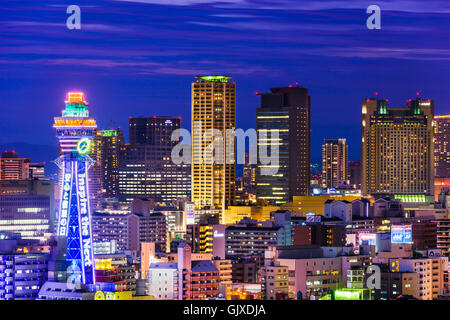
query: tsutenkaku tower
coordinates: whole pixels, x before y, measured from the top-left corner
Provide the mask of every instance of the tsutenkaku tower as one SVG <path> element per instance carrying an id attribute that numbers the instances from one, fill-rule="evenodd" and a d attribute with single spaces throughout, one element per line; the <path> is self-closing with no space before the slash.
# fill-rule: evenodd
<path id="1" fill-rule="evenodd" d="M 82 92 L 68 92 L 65 107 L 60 117 L 55 117 L 53 126 L 56 130 L 60 148 L 60 156 L 56 161 L 61 171 L 61 201 L 58 216 L 57 236 L 67 237 L 67 243 L 66 260 L 72 262 L 72 270 L 75 270 L 78 281 L 85 284 L 95 284 L 94 261 L 92 243 L 91 218 L 89 199 L 88 170 L 93 161 L 88 155 L 94 131 L 97 127 L 95 118 L 89 117 L 88 105 Z"/>

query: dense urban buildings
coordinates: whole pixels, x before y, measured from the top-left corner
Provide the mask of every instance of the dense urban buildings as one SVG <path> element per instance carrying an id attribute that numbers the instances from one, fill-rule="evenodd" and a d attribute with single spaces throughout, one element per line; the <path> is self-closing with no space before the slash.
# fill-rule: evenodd
<path id="1" fill-rule="evenodd" d="M 261 98 L 261 105 L 256 111 L 256 128 L 258 135 L 258 150 L 264 147 L 270 147 L 272 139 L 276 139 L 271 130 L 278 130 L 278 148 L 279 152 L 277 173 L 270 175 L 262 175 L 261 169 L 269 164 L 258 163 L 256 182 L 257 199 L 266 199 L 269 203 L 279 204 L 287 202 L 294 196 L 310 194 L 310 130 L 311 126 L 310 111 L 311 100 L 307 88 L 288 86 L 290 87 L 272 88 L 270 93 L 258 93 Z M 266 138 L 261 134 L 267 131 Z"/>
<path id="2" fill-rule="evenodd" d="M 235 160 L 234 135 L 228 136 L 227 131 L 236 129 L 236 87 L 234 82 L 230 81 L 230 76 L 198 76 L 196 81 L 192 83 L 192 140 L 191 155 L 192 159 L 191 170 L 191 199 L 197 209 L 205 207 L 212 207 L 216 209 L 224 209 L 234 203 L 235 181 Z"/>
<path id="3" fill-rule="evenodd" d="M 349 176 L 348 169 L 348 147 L 346 143 L 346 139 L 325 139 L 324 143 L 322 147 L 322 182 L 324 187 L 335 188 L 344 183 L 348 180 Z"/>
<path id="4" fill-rule="evenodd" d="M 117 251 L 132 250 L 139 250 L 139 217 L 134 214 L 113 214 L 98 212 L 94 212 L 92 216 L 92 234 L 94 243 L 101 243 L 114 241 Z"/>
<path id="5" fill-rule="evenodd" d="M 112 130 L 96 130 L 92 142 L 90 153 L 91 158 L 95 161 L 89 172 L 89 181 L 92 207 L 100 206 L 102 199 L 109 198 L 118 198 L 119 188 L 119 164 L 120 150 L 125 143 L 123 133 L 123 131 L 119 128 Z"/>
<path id="6" fill-rule="evenodd" d="M 434 193 L 434 154 L 433 131 L 434 104 L 433 100 L 427 100 L 418 97 L 414 100 L 409 99 L 403 108 L 388 108 L 388 100 L 368 99 L 362 102 L 361 142 L 362 172 L 362 195 L 403 194 L 419 194 L 430 195 Z"/>
<path id="7" fill-rule="evenodd" d="M 434 115 L 434 146 L 435 176 L 441 178 L 450 178 L 450 115 Z"/>
<path id="8" fill-rule="evenodd" d="M 449 263 L 450 247 L 450 189 L 445 176 L 434 178 L 434 166 L 446 168 L 446 126 L 433 117 L 433 100 L 409 100 L 404 108 L 388 108 L 386 100 L 368 99 L 362 103 L 362 161 L 348 161 L 347 138 L 325 139 L 322 148 L 322 173 L 310 175 L 310 99 L 307 89 L 298 86 L 271 89 L 271 93 L 261 93 L 261 106 L 257 110 L 258 148 L 268 147 L 270 139 L 259 134 L 265 130 L 279 130 L 279 170 L 271 176 L 262 175 L 261 170 L 273 164 L 251 162 L 252 142 L 249 153 L 243 153 L 242 176 L 235 177 L 237 155 L 225 152 L 234 149 L 236 137 L 225 134 L 235 127 L 235 83 L 225 76 L 200 76 L 192 85 L 192 117 L 194 130 L 191 150 L 194 162 L 175 163 L 172 152 L 181 139 L 171 139 L 176 129 L 182 129 L 180 117 L 158 116 L 129 118 L 129 143 L 125 144 L 123 132 L 119 129 L 97 130 L 95 119 L 89 116 L 88 105 L 82 92 L 68 93 L 62 116 L 54 118 L 61 155 L 55 162 L 61 169 L 57 183 L 45 179 L 44 165 L 10 152 L 4 153 L 2 164 L 8 179 L 0 179 L 0 300 L 248 300 L 395 300 L 406 299 L 427 300 L 450 299 Z M 213 141 L 215 151 L 208 154 Z"/>

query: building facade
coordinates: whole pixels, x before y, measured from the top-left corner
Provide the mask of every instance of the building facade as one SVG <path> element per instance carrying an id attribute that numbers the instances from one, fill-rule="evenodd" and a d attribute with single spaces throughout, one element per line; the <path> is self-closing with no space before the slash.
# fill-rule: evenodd
<path id="1" fill-rule="evenodd" d="M 261 296 L 262 300 L 283 300 L 287 298 L 289 293 L 289 271 L 288 267 L 282 266 L 273 265 L 269 265 L 264 267 L 259 270 L 259 276 L 261 283 Z"/>
<path id="2" fill-rule="evenodd" d="M 29 178 L 29 165 L 32 159 L 26 158 L 19 158 L 17 152 L 13 151 L 6 151 L 2 152 L 0 159 L 0 180 L 24 180 Z"/>
<path id="3" fill-rule="evenodd" d="M 112 241 L 115 241 L 117 250 L 121 251 L 128 250 L 132 250 L 139 251 L 139 216 L 132 214 L 110 214 L 98 212 L 94 212 L 92 216 L 92 227 L 93 243 L 100 243 Z"/>
<path id="4" fill-rule="evenodd" d="M 216 209 L 224 209 L 234 203 L 235 177 L 234 134 L 230 136 L 226 134 L 226 130 L 234 130 L 236 126 L 235 113 L 236 104 L 235 83 L 228 80 L 232 77 L 222 76 L 199 76 L 197 81 L 192 83 L 192 141 L 191 154 L 192 158 L 191 171 L 192 182 L 191 187 L 191 199 L 197 209 L 201 209 L 205 207 L 212 207 Z M 214 141 L 214 150 L 211 149 L 212 141 Z"/>
<path id="5" fill-rule="evenodd" d="M 260 93 L 261 99 L 261 107 L 256 110 L 256 124 L 258 136 L 258 150 L 271 145 L 273 137 L 271 131 L 267 131 L 267 136 L 261 135 L 265 130 L 278 130 L 278 141 L 279 157 L 277 173 L 272 175 L 263 175 L 261 169 L 268 164 L 258 163 L 256 182 L 257 199 L 263 199 L 275 204 L 280 204 L 290 201 L 293 196 L 308 195 L 310 191 L 310 97 L 306 88 L 298 87 L 284 87 L 280 88 L 272 88 L 270 93 Z"/>
<path id="6" fill-rule="evenodd" d="M 0 254 L 0 300 L 35 300 L 38 296 L 39 291 L 47 279 L 49 254 Z"/>
<path id="7" fill-rule="evenodd" d="M 346 139 L 325 139 L 324 143 L 322 147 L 322 182 L 324 187 L 333 188 L 338 187 L 341 183 L 349 179 L 348 168 L 348 146 L 346 143 Z"/>
<path id="8" fill-rule="evenodd" d="M 373 98 L 362 101 L 362 140 L 361 144 L 362 160 L 362 195 L 391 194 L 434 194 L 434 155 L 433 128 L 434 104 L 432 100 L 425 100 L 420 98 L 409 100 L 404 108 L 388 108 L 388 100 L 378 100 Z"/>

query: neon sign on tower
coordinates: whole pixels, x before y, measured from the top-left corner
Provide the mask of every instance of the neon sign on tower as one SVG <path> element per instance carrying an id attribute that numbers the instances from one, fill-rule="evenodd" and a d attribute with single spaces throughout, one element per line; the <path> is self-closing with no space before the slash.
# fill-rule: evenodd
<path id="1" fill-rule="evenodd" d="M 88 105 L 82 92 L 69 92 L 67 96 L 64 109 L 61 117 L 55 117 L 54 127 L 57 131 L 60 149 L 60 157 L 55 161 L 62 172 L 61 197 L 58 220 L 58 235 L 67 237 L 66 260 L 72 262 L 72 270 L 77 270 L 75 281 L 86 284 L 95 284 L 94 262 L 92 244 L 91 218 L 89 202 L 88 171 L 93 162 L 89 155 L 91 139 L 97 126 L 94 118 L 89 117 Z"/>

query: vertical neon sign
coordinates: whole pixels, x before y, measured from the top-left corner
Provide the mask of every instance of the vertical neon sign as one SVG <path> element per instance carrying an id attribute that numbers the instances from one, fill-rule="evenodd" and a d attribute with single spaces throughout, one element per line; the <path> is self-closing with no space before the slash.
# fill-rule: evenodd
<path id="1" fill-rule="evenodd" d="M 70 203 L 72 184 L 72 174 L 70 169 L 68 170 L 69 163 L 64 163 L 63 181 L 61 197 L 60 210 L 59 220 L 58 227 L 58 235 L 63 236 L 67 236 L 68 220 L 68 216 L 70 207 Z"/>

